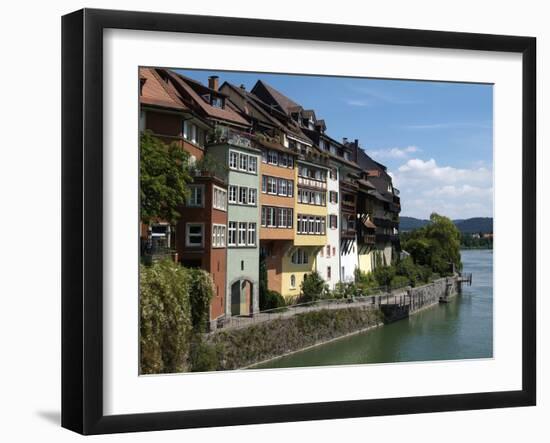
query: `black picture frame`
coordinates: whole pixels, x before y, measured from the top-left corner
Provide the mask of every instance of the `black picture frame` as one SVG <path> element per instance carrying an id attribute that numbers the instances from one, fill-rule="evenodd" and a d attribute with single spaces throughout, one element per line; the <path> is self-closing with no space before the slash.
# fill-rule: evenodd
<path id="1" fill-rule="evenodd" d="M 85 9 L 63 16 L 62 21 L 62 426 L 82 434 L 95 434 L 328 419 L 536 405 L 536 100 L 536 38 L 402 29 L 205 16 Z M 507 52 L 522 54 L 523 73 L 522 124 L 522 193 L 523 197 L 522 216 L 523 261 L 522 280 L 522 390 L 512 391 L 331 402 L 166 412 L 107 416 L 103 414 L 102 271 L 103 196 L 102 137 L 103 31 L 108 28 L 292 39 Z"/>

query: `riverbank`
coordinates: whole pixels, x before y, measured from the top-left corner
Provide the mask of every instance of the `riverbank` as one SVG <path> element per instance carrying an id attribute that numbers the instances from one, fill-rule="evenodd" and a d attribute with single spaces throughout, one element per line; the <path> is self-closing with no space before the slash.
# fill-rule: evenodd
<path id="1" fill-rule="evenodd" d="M 441 299 L 447 299 L 457 294 L 459 285 L 457 277 L 438 279 L 431 283 L 414 288 L 409 287 L 395 293 L 370 296 L 368 302 L 351 303 L 337 309 L 325 309 L 313 308 L 308 312 L 303 312 L 253 324 L 235 329 L 219 330 L 206 336 L 205 343 L 214 361 L 216 370 L 245 369 L 260 365 L 339 340 L 363 333 L 379 326 L 400 320 L 439 303 Z"/>
<path id="2" fill-rule="evenodd" d="M 463 252 L 463 269 L 465 273 L 473 273 L 472 285 L 463 285 L 461 295 L 449 298 L 448 303 L 429 304 L 414 310 L 408 318 L 328 343 L 257 365 L 253 369 L 296 368 L 327 366 L 412 362 L 465 359 L 491 358 L 493 349 L 492 330 L 493 307 L 492 300 L 492 251 L 481 250 Z"/>

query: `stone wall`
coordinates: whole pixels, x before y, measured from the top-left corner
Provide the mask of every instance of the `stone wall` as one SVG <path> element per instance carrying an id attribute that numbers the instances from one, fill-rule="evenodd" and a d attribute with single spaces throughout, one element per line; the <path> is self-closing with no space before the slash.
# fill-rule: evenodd
<path id="1" fill-rule="evenodd" d="M 409 289 L 407 294 L 411 296 L 410 311 L 412 313 L 425 307 L 439 303 L 440 298 L 446 299 L 452 297 L 458 293 L 459 288 L 459 284 L 456 277 L 449 277 L 445 278 L 441 278 L 436 280 L 432 283 L 418 287 Z"/>
<path id="2" fill-rule="evenodd" d="M 366 329 L 381 323 L 382 316 L 379 310 L 362 306 L 332 310 L 324 309 L 260 323 L 243 328 L 230 330 L 221 330 L 207 336 L 206 341 L 207 345 L 213 348 L 216 356 L 217 370 L 223 370 L 243 368 L 275 357 L 280 356 L 351 333 Z"/>

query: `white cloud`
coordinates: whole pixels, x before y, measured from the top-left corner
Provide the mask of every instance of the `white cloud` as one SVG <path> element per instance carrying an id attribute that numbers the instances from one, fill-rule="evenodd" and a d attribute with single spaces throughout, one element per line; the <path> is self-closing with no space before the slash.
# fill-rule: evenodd
<path id="1" fill-rule="evenodd" d="M 493 198 L 492 171 L 484 167 L 464 168 L 457 168 L 450 166 L 439 166 L 434 159 L 426 160 L 415 158 L 410 159 L 391 173 L 394 183 L 401 191 L 402 214 L 422 218 L 427 218 L 431 212 L 437 212 L 455 219 L 482 216 L 492 216 Z"/>
<path id="2" fill-rule="evenodd" d="M 414 146 L 408 146 L 404 148 L 393 147 L 395 148 L 380 149 L 368 152 L 370 156 L 376 159 L 403 159 L 408 158 L 410 154 L 419 152 L 421 151 L 418 147 Z"/>
<path id="3" fill-rule="evenodd" d="M 444 122 L 440 123 L 418 124 L 405 125 L 401 127 L 405 129 L 422 130 L 442 129 L 457 128 L 468 128 L 491 129 L 493 124 L 490 122 Z"/>
<path id="4" fill-rule="evenodd" d="M 373 88 L 367 87 L 358 87 L 353 89 L 353 90 L 365 96 L 370 98 L 374 101 L 389 103 L 390 104 L 401 105 L 418 104 L 423 102 L 416 98 L 408 97 L 402 94 L 397 95 L 391 94 L 386 91 L 381 91 Z"/>
<path id="5" fill-rule="evenodd" d="M 346 102 L 348 105 L 353 106 L 364 107 L 373 105 L 372 104 L 372 102 L 368 100 L 362 99 L 347 99 Z"/>

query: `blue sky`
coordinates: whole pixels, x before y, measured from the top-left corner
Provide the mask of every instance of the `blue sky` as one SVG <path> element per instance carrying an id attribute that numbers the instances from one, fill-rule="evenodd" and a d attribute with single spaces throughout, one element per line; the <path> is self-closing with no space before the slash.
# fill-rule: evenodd
<path id="1" fill-rule="evenodd" d="M 219 75 L 221 84 L 226 80 L 237 85 L 244 84 L 249 91 L 258 79 L 265 81 L 307 109 L 314 109 L 318 118 L 325 119 L 328 134 L 337 139 L 357 139 L 369 155 L 386 165 L 401 193 L 403 215 L 426 218 L 434 211 L 455 219 L 479 216 L 492 216 L 493 87 L 489 85 L 459 83 L 289 75 L 233 72 L 181 70 L 183 74 L 205 83 L 210 75 Z"/>

